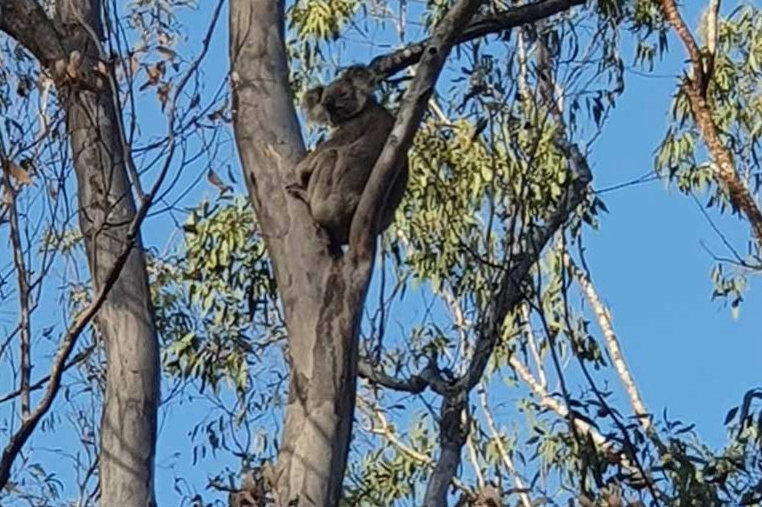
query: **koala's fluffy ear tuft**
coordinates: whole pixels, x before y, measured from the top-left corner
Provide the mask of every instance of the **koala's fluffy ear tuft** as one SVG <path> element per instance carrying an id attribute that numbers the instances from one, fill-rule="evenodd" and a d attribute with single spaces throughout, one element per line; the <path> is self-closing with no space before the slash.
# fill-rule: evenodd
<path id="1" fill-rule="evenodd" d="M 318 86 L 307 91 L 304 96 L 302 103 L 302 109 L 305 114 L 307 121 L 313 124 L 325 124 L 329 122 L 329 118 L 322 101 L 324 90 L 324 86 Z"/>
<path id="2" fill-rule="evenodd" d="M 346 69 L 341 78 L 351 80 L 352 85 L 362 93 L 366 95 L 373 95 L 375 87 L 377 83 L 377 79 L 374 73 L 370 71 L 367 67 L 360 65 L 355 65 Z"/>

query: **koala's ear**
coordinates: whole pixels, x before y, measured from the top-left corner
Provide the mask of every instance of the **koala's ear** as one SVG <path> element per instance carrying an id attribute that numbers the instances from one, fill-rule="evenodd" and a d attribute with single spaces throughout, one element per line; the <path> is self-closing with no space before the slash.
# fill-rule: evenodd
<path id="1" fill-rule="evenodd" d="M 302 109 L 306 112 L 308 112 L 319 105 L 324 91 L 324 86 L 318 86 L 305 92 L 302 103 Z"/>
<path id="2" fill-rule="evenodd" d="M 348 68 L 345 72 L 343 77 L 349 79 L 354 87 L 358 90 L 367 95 L 372 95 L 376 84 L 376 75 L 366 67 L 359 65 Z"/>
<path id="3" fill-rule="evenodd" d="M 318 86 L 305 92 L 302 103 L 302 109 L 308 121 L 314 123 L 322 124 L 328 122 L 327 112 L 321 102 L 323 97 L 324 90 L 324 86 Z"/>

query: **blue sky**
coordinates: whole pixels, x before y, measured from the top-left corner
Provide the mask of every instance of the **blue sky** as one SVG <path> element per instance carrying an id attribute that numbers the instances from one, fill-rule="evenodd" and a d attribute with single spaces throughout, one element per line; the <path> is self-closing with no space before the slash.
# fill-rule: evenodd
<path id="1" fill-rule="evenodd" d="M 759 362 L 762 357 L 762 318 L 759 280 L 753 280 L 737 320 L 718 302 L 711 300 L 712 284 L 709 274 L 714 262 L 699 244 L 703 241 L 719 253 L 722 246 L 694 202 L 659 180 L 610 192 L 603 196 L 610 212 L 601 217 L 599 230 L 584 233 L 588 260 L 596 286 L 612 313 L 615 328 L 649 409 L 658 414 L 667 407 L 670 417 L 696 423 L 700 435 L 711 445 L 720 445 L 724 439 L 723 419 L 727 410 L 739 401 L 747 389 L 762 385 Z M 656 64 L 653 75 L 662 77 L 645 77 L 628 71 L 626 90 L 590 154 L 597 188 L 604 188 L 635 179 L 653 168 L 654 152 L 666 130 L 675 80 L 684 60 L 683 48 L 670 38 L 671 52 L 665 60 Z M 218 469 L 220 461 L 191 466 L 192 454 L 188 448 L 188 431 L 206 409 L 204 402 L 171 406 L 163 415 L 157 460 L 157 493 L 160 506 L 177 505 L 177 497 L 172 489 L 174 476 L 184 476 L 200 487 L 212 468 Z M 209 57 L 202 68 L 212 82 L 207 88 L 213 90 L 228 70 L 227 45 L 227 17 L 224 12 Z M 166 215 L 150 219 L 143 230 L 146 244 L 163 251 L 171 222 Z M 750 235 L 746 224 L 732 217 L 723 217 L 710 210 L 710 214 L 738 246 Z M 204 2 L 200 11 L 184 18 L 191 30 L 204 29 L 212 2 Z M 182 201 L 188 206 L 202 195 L 214 195 L 204 180 Z M 399 304 L 395 318 L 414 320 L 420 308 Z M 61 434 L 46 433 L 35 439 L 35 446 L 59 445 Z M 198 164 L 182 177 L 190 182 L 206 172 L 203 164 Z M 69 485 L 65 463 L 50 463 Z M 694 27 L 699 15 L 691 9 L 686 17 Z M 234 173 L 240 181 L 237 159 L 230 158 Z M 365 52 L 360 51 L 359 61 L 366 61 Z M 733 2 L 726 2 L 725 10 L 733 9 Z M 190 43 L 197 47 L 199 38 L 194 37 Z M 7 242 L 0 247 L 4 259 Z M 226 458 L 221 461 L 234 467 L 234 463 Z M 48 362 L 37 361 L 39 370 Z M 631 55 L 625 55 L 625 63 L 631 63 Z"/>

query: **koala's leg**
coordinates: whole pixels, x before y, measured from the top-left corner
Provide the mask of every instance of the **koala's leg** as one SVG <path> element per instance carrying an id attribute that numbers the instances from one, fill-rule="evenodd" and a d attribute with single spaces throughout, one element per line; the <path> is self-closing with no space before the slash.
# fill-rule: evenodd
<path id="1" fill-rule="evenodd" d="M 312 154 L 308 154 L 306 158 L 301 161 L 295 168 L 296 178 L 294 181 L 288 182 L 285 186 L 285 190 L 291 195 L 296 198 L 303 200 L 304 202 L 308 202 L 308 195 L 306 189 L 306 182 L 302 183 L 302 174 L 308 174 L 311 172 L 312 160 Z"/>
<path id="2" fill-rule="evenodd" d="M 342 188 L 334 178 L 335 175 L 321 173 L 319 177 L 310 186 L 310 211 L 315 222 L 327 231 L 334 245 L 342 245 L 347 243 L 350 225 L 354 208 L 348 201 L 346 196 L 342 194 Z"/>

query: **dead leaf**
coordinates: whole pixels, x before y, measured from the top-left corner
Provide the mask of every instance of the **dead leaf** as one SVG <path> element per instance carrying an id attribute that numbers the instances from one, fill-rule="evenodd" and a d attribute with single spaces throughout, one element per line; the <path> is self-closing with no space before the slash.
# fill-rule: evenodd
<path id="1" fill-rule="evenodd" d="M 30 174 L 24 169 L 20 166 L 14 162 L 10 160 L 5 160 L 3 163 L 4 168 L 16 182 L 20 187 L 26 185 L 31 185 L 32 181 Z"/>
<path id="2" fill-rule="evenodd" d="M 171 88 L 171 84 L 165 82 L 160 85 L 157 89 L 157 95 L 162 107 L 162 111 L 163 111 L 169 98 Z"/>
<path id="3" fill-rule="evenodd" d="M 99 60 L 96 65 L 95 65 L 93 70 L 98 73 L 105 77 L 108 76 L 108 68 L 105 62 Z"/>
<path id="4" fill-rule="evenodd" d="M 138 56 L 137 53 L 133 53 L 130 58 L 130 71 L 132 75 L 134 75 L 138 72 L 140 65 L 140 61 Z"/>
<path id="5" fill-rule="evenodd" d="M 228 191 L 232 191 L 232 188 L 224 183 L 218 175 L 210 168 L 208 171 L 207 176 L 208 181 L 214 186 L 222 193 Z"/>
<path id="6" fill-rule="evenodd" d="M 173 50 L 167 47 L 163 46 L 158 46 L 156 49 L 161 55 L 165 60 L 172 61 L 177 57 L 177 53 Z"/>
<path id="7" fill-rule="evenodd" d="M 207 116 L 209 120 L 213 122 L 220 121 L 224 121 L 225 119 L 224 114 L 225 106 L 223 106 L 223 107 L 213 112 Z"/>
<path id="8" fill-rule="evenodd" d="M 160 32 L 158 36 L 158 45 L 163 46 L 167 46 L 171 43 L 171 39 L 168 34 L 164 33 L 166 32 Z"/>
<path id="9" fill-rule="evenodd" d="M 151 86 L 156 86 L 164 75 L 166 68 L 164 61 L 160 61 L 155 64 L 146 67 L 146 72 L 148 79 L 140 88 L 141 91 Z"/>

